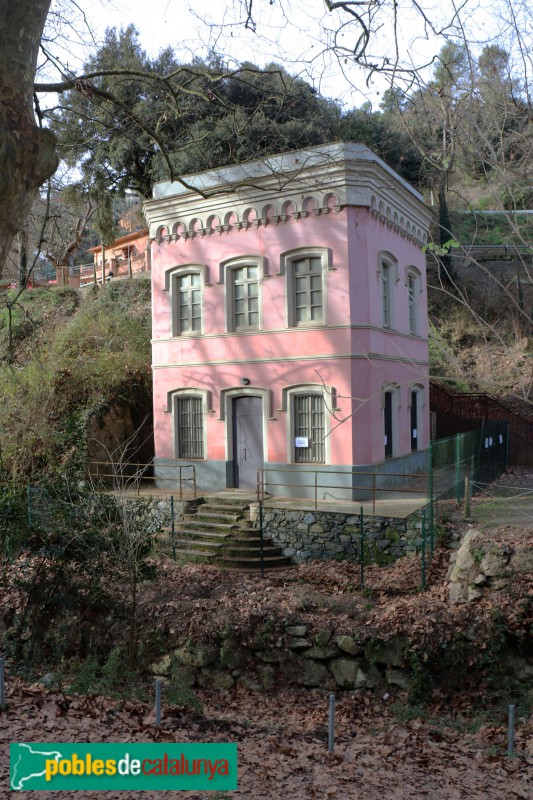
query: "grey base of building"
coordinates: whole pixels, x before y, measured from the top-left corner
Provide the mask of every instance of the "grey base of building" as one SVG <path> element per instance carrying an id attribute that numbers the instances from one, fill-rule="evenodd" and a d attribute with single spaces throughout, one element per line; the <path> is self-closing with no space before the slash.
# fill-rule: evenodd
<path id="1" fill-rule="evenodd" d="M 337 465 L 319 465 L 315 468 L 309 465 L 296 464 L 266 463 L 259 484 L 266 494 L 276 497 L 312 499 L 328 502 L 361 500 L 371 500 L 375 491 L 400 489 L 406 485 L 407 475 L 423 475 L 428 473 L 428 451 L 420 451 L 403 456 L 368 465 L 343 466 Z M 258 486 L 257 475 L 246 476 L 246 486 L 235 487 L 233 483 L 233 461 L 213 460 L 194 463 L 176 460 L 155 458 L 154 463 L 154 484 L 156 488 L 171 491 L 179 490 L 179 473 L 181 469 L 183 491 L 192 491 L 192 477 L 194 468 L 197 493 L 216 492 L 231 488 L 243 488 L 254 492 Z"/>

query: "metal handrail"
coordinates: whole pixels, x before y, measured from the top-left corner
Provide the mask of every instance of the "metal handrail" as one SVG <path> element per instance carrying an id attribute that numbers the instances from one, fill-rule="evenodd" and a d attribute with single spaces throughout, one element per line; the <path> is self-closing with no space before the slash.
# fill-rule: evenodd
<path id="1" fill-rule="evenodd" d="M 389 492 L 427 495 L 427 489 L 406 488 L 381 488 L 376 486 L 376 478 L 382 476 L 389 477 L 427 479 L 429 484 L 429 473 L 403 473 L 397 476 L 389 472 L 354 471 L 350 473 L 340 470 L 329 471 L 302 469 L 298 471 L 298 475 L 307 473 L 314 476 L 313 484 L 275 483 L 269 481 L 268 485 L 272 487 L 280 486 L 294 488 L 314 488 L 314 509 L 318 510 L 318 488 L 335 489 L 347 489 L 346 485 L 318 484 L 318 474 L 330 475 L 339 474 L 345 475 L 370 476 L 372 480 L 372 487 L 366 486 L 351 486 L 350 490 L 359 489 L 367 491 L 372 488 L 372 509 L 374 514 L 377 492 Z M 284 472 L 294 474 L 294 470 L 288 469 L 280 469 L 270 470 L 264 467 L 257 470 L 257 496 L 258 502 L 265 502 L 265 473 L 272 472 Z"/>
<path id="2" fill-rule="evenodd" d="M 171 477 L 146 475 L 145 472 L 153 467 L 153 463 L 125 462 L 95 461 L 93 460 L 89 462 L 89 473 L 91 477 L 97 480 L 108 478 L 124 482 L 135 480 L 136 491 L 139 495 L 141 481 L 176 482 L 176 475 Z M 164 468 L 178 470 L 179 494 L 179 499 L 183 499 L 184 484 L 192 483 L 193 498 L 197 498 L 196 468 L 194 464 L 180 465 L 182 464 L 167 464 Z M 192 473 L 190 477 L 184 477 L 183 470 L 192 469 Z M 126 474 L 123 470 L 135 468 L 135 473 L 131 475 Z M 100 466 L 111 469 L 111 472 L 100 471 Z M 96 474 L 92 473 L 91 467 L 96 466 Z M 173 491 L 172 487 L 168 489 L 162 491 Z"/>

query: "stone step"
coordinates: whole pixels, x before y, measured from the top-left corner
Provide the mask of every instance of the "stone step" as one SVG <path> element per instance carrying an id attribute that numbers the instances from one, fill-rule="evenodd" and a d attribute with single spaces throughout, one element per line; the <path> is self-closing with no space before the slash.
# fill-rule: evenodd
<path id="1" fill-rule="evenodd" d="M 199 539 L 205 538 L 207 540 L 212 539 L 225 540 L 233 537 L 230 531 L 205 530 L 201 529 L 199 530 L 192 528 L 185 528 L 180 526 L 176 526 L 174 534 L 175 538 L 183 536 Z M 172 532 L 170 528 L 161 529 L 167 538 L 172 539 Z"/>
<path id="2" fill-rule="evenodd" d="M 224 568 L 232 567 L 233 568 L 250 568 L 255 571 L 261 569 L 260 559 L 243 557 L 222 557 L 216 561 L 217 566 Z M 280 568 L 290 568 L 292 565 L 291 558 L 283 556 L 273 556 L 263 558 L 263 564 L 265 569 Z"/>
<path id="3" fill-rule="evenodd" d="M 229 506 L 223 503 L 204 503 L 198 508 L 202 510 L 202 514 L 233 514 L 240 517 L 244 517 L 249 515 L 249 507 L 246 505 L 239 505 L 233 504 Z"/>
<path id="4" fill-rule="evenodd" d="M 211 511 L 205 511 L 200 508 L 195 516 L 199 519 L 212 522 L 229 522 L 236 524 L 245 519 L 243 515 L 230 512 L 226 513 Z M 194 515 L 188 514 L 185 517 L 189 518 Z"/>
<path id="5" fill-rule="evenodd" d="M 185 539 L 181 538 L 175 540 L 174 544 L 176 549 L 195 550 L 199 548 L 203 548 L 205 552 L 212 552 L 214 553 L 224 547 L 224 542 L 210 541 L 192 539 Z"/>
<path id="6" fill-rule="evenodd" d="M 191 529 L 200 530 L 204 529 L 207 530 L 212 530 L 226 532 L 224 531 L 230 532 L 238 528 L 235 524 L 227 523 L 217 523 L 198 520 L 195 516 L 187 516 L 179 526 L 186 525 Z"/>
<path id="7" fill-rule="evenodd" d="M 178 548 L 175 548 L 176 560 L 180 560 L 198 563 L 218 563 L 215 559 L 216 554 L 212 552 L 204 551 L 183 550 Z M 169 556 L 171 551 L 166 551 Z"/>
<path id="8" fill-rule="evenodd" d="M 260 550 L 240 547 L 224 546 L 221 551 L 220 558 L 222 560 L 226 560 L 227 558 L 248 559 L 260 562 Z M 284 556 L 280 548 L 271 547 L 273 548 L 265 548 L 263 551 L 263 560 L 275 558 L 289 558 Z"/>

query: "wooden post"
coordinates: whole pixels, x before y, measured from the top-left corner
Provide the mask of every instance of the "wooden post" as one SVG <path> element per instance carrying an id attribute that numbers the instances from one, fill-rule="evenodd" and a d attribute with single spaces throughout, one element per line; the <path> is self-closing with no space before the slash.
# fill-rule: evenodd
<path id="1" fill-rule="evenodd" d="M 102 285 L 105 286 L 106 280 L 105 272 L 105 268 L 106 254 L 105 246 L 102 242 Z"/>

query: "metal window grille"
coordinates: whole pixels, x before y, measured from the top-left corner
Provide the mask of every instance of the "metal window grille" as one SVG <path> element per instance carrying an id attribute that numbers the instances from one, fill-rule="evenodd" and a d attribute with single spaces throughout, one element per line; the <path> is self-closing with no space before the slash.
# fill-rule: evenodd
<path id="1" fill-rule="evenodd" d="M 292 265 L 294 300 L 294 323 L 297 325 L 323 321 L 322 261 L 321 257 L 310 257 L 294 261 Z"/>
<path id="2" fill-rule="evenodd" d="M 254 266 L 247 266 L 233 270 L 233 321 L 235 330 L 239 330 L 249 328 L 258 328 L 259 324 L 258 269 Z"/>
<path id="3" fill-rule="evenodd" d="M 200 275 L 192 273 L 177 277 L 177 329 L 176 333 L 201 333 L 201 284 Z"/>
<path id="4" fill-rule="evenodd" d="M 390 327 L 391 322 L 390 307 L 390 267 L 383 262 L 381 272 L 381 283 L 382 305 L 382 323 L 384 327 Z"/>
<path id="5" fill-rule="evenodd" d="M 300 463 L 325 463 L 325 447 L 324 402 L 323 396 L 318 394 L 299 394 L 294 396 L 294 426 L 295 440 L 307 439 L 307 446 L 295 446 L 295 462 Z"/>
<path id="6" fill-rule="evenodd" d="M 181 396 L 176 399 L 177 432 L 178 444 L 178 458 L 202 459 L 204 455 L 203 430 L 203 421 L 202 398 L 195 396 Z"/>

